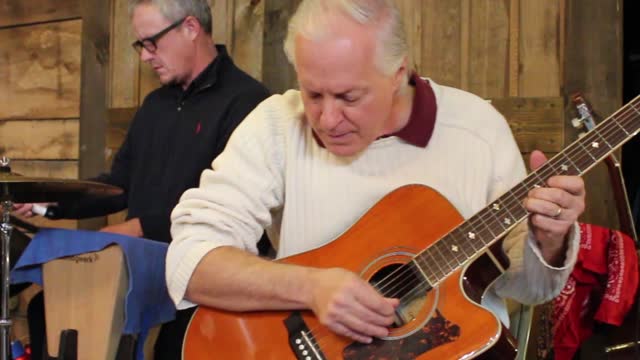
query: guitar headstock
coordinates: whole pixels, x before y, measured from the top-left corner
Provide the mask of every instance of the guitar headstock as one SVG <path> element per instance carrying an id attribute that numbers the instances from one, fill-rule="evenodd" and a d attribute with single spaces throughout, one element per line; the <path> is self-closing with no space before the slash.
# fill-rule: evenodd
<path id="1" fill-rule="evenodd" d="M 571 120 L 572 125 L 577 129 L 584 128 L 588 131 L 592 130 L 596 126 L 593 113 L 589 105 L 580 92 L 575 93 L 571 96 L 571 100 L 577 112 L 579 117 Z"/>

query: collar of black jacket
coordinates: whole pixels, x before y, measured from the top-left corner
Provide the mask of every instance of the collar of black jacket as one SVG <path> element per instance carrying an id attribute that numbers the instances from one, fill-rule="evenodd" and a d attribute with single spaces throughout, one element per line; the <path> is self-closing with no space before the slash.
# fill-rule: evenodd
<path id="1" fill-rule="evenodd" d="M 224 64 L 232 61 L 224 45 L 215 45 L 218 54 L 211 62 L 192 82 L 187 89 L 183 91 L 179 85 L 172 85 L 175 89 L 181 92 L 181 98 L 185 98 L 191 94 L 196 93 L 212 86 L 216 83 L 219 73 L 223 68 Z"/>

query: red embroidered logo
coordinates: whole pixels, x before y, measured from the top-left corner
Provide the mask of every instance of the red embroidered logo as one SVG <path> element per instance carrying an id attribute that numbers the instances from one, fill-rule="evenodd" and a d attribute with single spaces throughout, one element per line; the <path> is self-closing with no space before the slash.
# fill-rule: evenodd
<path id="1" fill-rule="evenodd" d="M 195 131 L 195 134 L 199 134 L 201 130 L 201 123 L 202 122 L 198 121 Z"/>

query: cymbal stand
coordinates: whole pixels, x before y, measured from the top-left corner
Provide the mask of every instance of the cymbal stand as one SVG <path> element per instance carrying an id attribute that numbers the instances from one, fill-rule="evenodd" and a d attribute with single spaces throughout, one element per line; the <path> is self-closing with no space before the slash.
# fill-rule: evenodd
<path id="1" fill-rule="evenodd" d="M 13 205 L 8 193 L 10 189 L 6 183 L 1 183 L 2 189 L 0 196 L 2 203 L 2 220 L 0 223 L 0 233 L 1 237 L 0 252 L 1 283 L 0 310 L 0 359 L 7 360 L 11 359 L 10 350 L 10 328 L 12 323 L 9 314 L 9 306 L 10 286 L 9 282 L 10 276 L 10 240 L 13 227 L 10 223 L 10 215 Z M 9 160 L 4 156 L 0 161 L 0 171 L 10 171 L 9 164 Z"/>

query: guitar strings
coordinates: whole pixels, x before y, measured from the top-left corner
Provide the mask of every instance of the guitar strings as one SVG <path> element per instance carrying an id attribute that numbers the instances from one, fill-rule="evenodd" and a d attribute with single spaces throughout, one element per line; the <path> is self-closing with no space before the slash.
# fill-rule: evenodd
<path id="1" fill-rule="evenodd" d="M 609 153 L 623 144 L 625 139 L 630 139 L 637 131 L 640 125 L 632 123 L 639 118 L 640 112 L 635 108 L 634 104 L 640 97 L 637 97 L 581 138 L 571 144 L 562 152 L 551 158 L 541 167 L 529 175 L 518 185 L 504 193 L 499 199 L 510 196 L 521 204 L 522 195 L 528 194 L 529 188 L 524 186 L 526 182 L 532 180 L 536 183 L 542 179 L 547 179 L 554 175 L 562 174 L 552 167 L 562 156 L 566 156 L 579 173 L 578 175 L 584 174 L 587 169 L 600 161 Z M 401 283 L 396 280 L 401 278 L 405 279 L 408 272 L 413 272 L 406 265 L 394 270 L 379 282 L 383 287 L 374 286 L 384 297 L 393 297 L 405 291 L 407 287 L 415 287 L 399 298 L 401 302 L 416 291 L 436 286 L 468 261 L 469 259 L 458 265 L 433 284 L 426 279 L 415 284 L 415 277 L 411 277 L 411 283 Z M 417 255 L 412 259 L 420 261 L 419 256 L 432 250 L 439 242 L 464 226 L 468 225 L 474 227 L 481 223 L 485 225 L 500 221 L 494 216 L 483 217 L 483 209 L 472 217 L 455 228 Z M 322 326 L 308 330 L 312 345 L 317 346 L 326 339 L 327 335 L 334 335 L 327 327 Z M 602 155 L 592 156 L 583 143 L 599 144 L 602 139 L 609 149 Z M 422 260 L 423 264 L 428 270 L 432 270 L 426 262 Z M 617 145 L 611 146 L 608 142 L 612 140 Z M 621 135 L 618 139 L 610 137 L 613 135 Z M 625 129 L 630 125 L 633 129 L 629 130 Z M 482 245 L 480 249 L 488 247 L 488 245 Z M 524 194 L 519 194 L 515 191 L 524 192 Z M 391 289 L 386 287 L 392 285 Z M 397 286 L 402 286 L 398 290 Z M 518 221 L 522 221 L 524 217 Z"/>

